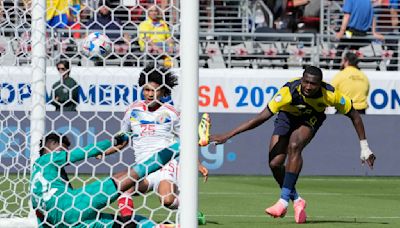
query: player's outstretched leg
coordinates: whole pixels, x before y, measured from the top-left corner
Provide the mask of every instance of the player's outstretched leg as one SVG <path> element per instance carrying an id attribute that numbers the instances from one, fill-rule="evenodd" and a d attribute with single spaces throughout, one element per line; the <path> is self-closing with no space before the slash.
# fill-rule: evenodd
<path id="1" fill-rule="evenodd" d="M 201 146 L 205 146 L 209 144 L 210 131 L 211 123 L 210 117 L 208 113 L 203 113 L 201 120 L 199 124 L 198 130 L 199 138 L 199 145 Z"/>

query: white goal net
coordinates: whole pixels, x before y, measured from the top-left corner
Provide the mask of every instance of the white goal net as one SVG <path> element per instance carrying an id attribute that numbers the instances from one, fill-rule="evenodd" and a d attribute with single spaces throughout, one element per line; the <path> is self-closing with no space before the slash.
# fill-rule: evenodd
<path id="1" fill-rule="evenodd" d="M 40 225 L 61 226 L 77 226 L 138 224 L 144 227 L 151 227 L 157 224 L 175 224 L 179 202 L 179 179 L 166 177 L 169 173 L 176 175 L 177 164 L 168 163 L 157 176 L 146 175 L 136 182 L 133 193 L 118 191 L 119 195 L 124 195 L 133 200 L 133 205 L 127 203 L 123 208 L 120 199 L 108 191 L 108 202 L 104 207 L 93 204 L 105 191 L 105 181 L 117 173 L 131 168 L 135 164 L 145 160 L 153 153 L 176 142 L 179 137 L 179 113 L 177 109 L 177 86 L 169 79 L 179 73 L 180 61 L 180 2 L 176 0 L 24 0 L 3 0 L 0 4 L 0 187 L 0 227 L 19 227 L 37 226 L 37 216 Z M 55 161 L 52 155 L 48 165 L 53 167 L 58 176 L 49 178 L 48 167 L 40 167 L 40 175 L 31 177 L 33 163 L 54 150 L 43 141 L 40 148 L 39 141 L 52 133 L 61 138 L 67 136 L 71 144 L 67 150 L 65 162 Z M 129 131 L 130 139 L 127 147 L 111 155 L 99 158 L 85 150 L 86 156 L 73 160 L 72 155 L 89 144 L 102 152 L 101 141 L 109 139 L 113 142 L 113 137 L 120 131 Z M 113 44 L 109 54 L 91 59 L 81 54 L 81 43 L 90 32 L 97 32 L 107 35 Z M 86 191 L 97 182 L 102 183 L 98 192 Z M 34 10 L 42 9 L 45 5 L 45 19 L 40 13 L 35 17 Z M 124 217 L 122 208 L 133 213 Z M 56 182 L 65 184 L 57 189 Z M 41 20 L 35 27 L 32 21 Z M 36 79 L 43 72 L 42 81 Z M 44 30 L 40 30 L 41 23 L 45 24 Z M 139 154 L 140 149 L 149 154 Z M 45 91 L 40 91 L 40 86 L 45 87 Z M 32 199 L 32 194 L 41 199 Z M 36 119 L 43 112 L 43 118 Z M 39 156 L 39 149 L 45 154 Z M 42 195 L 37 196 L 37 189 Z"/>

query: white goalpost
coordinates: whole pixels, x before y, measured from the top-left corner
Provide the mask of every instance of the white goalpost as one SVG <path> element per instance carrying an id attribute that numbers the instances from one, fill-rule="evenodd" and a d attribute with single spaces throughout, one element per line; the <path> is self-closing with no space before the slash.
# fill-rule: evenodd
<path id="1" fill-rule="evenodd" d="M 155 224 L 169 224 L 174 223 L 185 228 L 197 227 L 198 197 L 198 92 L 199 2 L 195 0 L 169 0 L 169 5 L 165 6 L 157 5 L 164 17 L 171 31 L 172 37 L 179 52 L 170 54 L 169 50 L 159 54 L 147 53 L 147 47 L 138 54 L 140 44 L 138 28 L 140 21 L 133 16 L 119 26 L 121 35 L 113 41 L 113 49 L 108 56 L 97 59 L 90 59 L 80 53 L 80 45 L 85 36 L 95 30 L 90 30 L 88 26 L 74 31 L 70 28 L 57 28 L 48 26 L 47 1 L 42 0 L 23 1 L 29 5 L 22 5 L 22 1 L 0 1 L 0 21 L 4 26 L 0 31 L 0 76 L 6 75 L 5 82 L 0 82 L 0 227 L 38 227 L 36 212 L 31 204 L 30 174 L 34 163 L 39 158 L 40 142 L 46 134 L 55 131 L 69 136 L 73 146 L 68 149 L 80 148 L 105 138 L 110 138 L 121 130 L 120 125 L 128 106 L 134 102 L 143 100 L 142 88 L 138 85 L 139 77 L 143 69 L 154 62 L 155 68 L 162 65 L 168 60 L 172 62 L 167 68 L 178 75 L 179 89 L 171 89 L 173 105 L 179 105 L 180 117 L 179 208 L 169 208 L 161 204 L 160 195 L 155 190 L 139 194 L 136 198 L 134 212 L 147 218 Z M 80 163 L 66 169 L 71 182 L 79 187 L 131 167 L 134 162 L 133 155 L 133 147 L 99 161 L 86 158 Z M 71 65 L 71 75 L 79 83 L 75 86 L 79 94 L 79 103 L 76 112 L 54 111 L 51 102 L 54 83 L 60 79 L 55 64 L 61 60 L 67 60 Z M 148 5 L 141 5 L 140 1 L 108 1 L 66 0 L 67 4 L 78 2 L 82 8 L 76 11 L 78 20 L 83 19 L 87 10 L 93 16 L 99 13 L 100 4 L 107 4 L 113 15 L 117 15 L 118 11 L 129 12 L 129 16 L 138 10 L 143 10 L 141 20 L 148 16 Z M 116 202 L 105 208 L 117 217 L 120 212 Z M 131 40 L 124 44 L 119 43 L 126 34 L 130 35 Z M 172 34 L 179 28 L 179 40 Z M 1 53 L 4 42 L 8 53 Z M 151 0 L 151 4 L 158 4 L 158 0 Z M 168 86 L 164 78 L 161 86 Z M 107 34 L 108 30 L 104 27 L 101 32 Z M 127 67 L 123 63 L 133 63 Z M 179 100 L 173 96 L 178 93 Z M 76 37 L 74 32 L 82 34 Z M 67 48 L 74 45 L 72 51 Z"/>
<path id="2" fill-rule="evenodd" d="M 30 166 L 29 170 L 32 170 L 32 166 L 37 158 L 39 157 L 40 142 L 43 137 L 45 130 L 45 120 L 46 116 L 45 101 L 46 93 L 45 95 L 46 77 L 46 44 L 45 40 L 46 28 L 46 21 L 45 17 L 46 13 L 46 0 L 32 0 L 32 21 L 31 25 L 32 37 L 31 35 L 32 43 L 31 84 L 32 98 L 30 113 L 30 134 L 25 137 L 29 138 L 30 135 Z M 0 227 L 24 227 L 28 228 L 37 226 L 36 216 L 34 212 L 28 195 L 29 212 L 27 218 L 16 217 L 0 218 Z M 23 167 L 27 170 L 24 172 L 28 171 L 28 167 Z M 24 202 L 18 202 L 22 204 Z"/>
<path id="3" fill-rule="evenodd" d="M 182 25 L 181 30 L 181 81 L 183 97 L 181 107 L 182 107 L 181 120 L 182 125 L 181 130 L 181 156 L 180 161 L 181 171 L 182 189 L 180 195 L 181 202 L 180 211 L 180 217 L 181 227 L 197 227 L 196 215 L 198 206 L 198 185 L 197 169 L 198 149 L 197 145 L 198 101 L 198 46 L 199 40 L 198 36 L 199 30 L 199 4 L 197 0 L 185 0 L 181 2 Z"/>

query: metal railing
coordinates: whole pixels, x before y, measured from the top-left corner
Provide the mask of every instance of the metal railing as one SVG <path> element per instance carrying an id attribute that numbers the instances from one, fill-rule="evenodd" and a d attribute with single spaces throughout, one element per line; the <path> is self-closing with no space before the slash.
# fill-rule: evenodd
<path id="1" fill-rule="evenodd" d="M 385 41 L 377 41 L 371 36 L 338 42 L 333 35 L 326 35 L 307 33 L 284 33 L 276 31 L 269 33 L 200 33 L 200 41 L 199 45 L 200 53 L 199 59 L 201 67 L 218 68 L 244 67 L 251 68 L 284 68 L 303 67 L 307 65 L 314 65 L 332 69 L 339 68 L 343 51 L 354 51 L 361 59 L 360 67 L 365 69 L 384 70 L 399 70 L 399 36 L 385 36 Z M 137 31 L 122 31 L 129 34 L 131 38 L 128 42 L 118 39 L 113 41 L 113 52 L 108 56 L 96 61 L 89 60 L 80 53 L 80 45 L 81 39 L 72 39 L 72 34 L 76 32 L 87 34 L 88 30 L 72 30 L 59 29 L 55 30 L 48 30 L 47 43 L 48 64 L 53 65 L 60 59 L 69 59 L 72 64 L 83 65 L 95 65 L 142 66 L 151 61 L 161 61 L 167 56 L 175 62 L 175 66 L 179 66 L 179 33 L 173 34 L 173 38 L 176 44 L 173 53 L 153 53 L 143 52 L 139 50 Z M 20 65 L 29 64 L 31 60 L 29 34 L 23 28 L 20 32 L 3 28 L 3 32 L 13 32 L 11 37 L 0 36 L 0 65 Z M 214 37 L 211 41 L 205 38 L 210 35 Z M 119 33 L 122 39 L 121 31 L 113 31 Z"/>

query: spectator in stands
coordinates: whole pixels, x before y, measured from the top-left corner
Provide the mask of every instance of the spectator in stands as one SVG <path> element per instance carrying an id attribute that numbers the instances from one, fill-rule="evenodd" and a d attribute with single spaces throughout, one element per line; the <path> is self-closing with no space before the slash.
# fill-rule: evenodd
<path id="1" fill-rule="evenodd" d="M 302 11 L 304 7 L 305 6 L 310 3 L 310 0 L 276 0 L 274 4 L 273 12 L 275 21 L 274 20 L 275 26 L 275 28 L 280 29 L 287 29 L 291 31 L 289 32 L 295 32 L 297 29 L 297 24 L 301 15 L 302 15 Z"/>
<path id="2" fill-rule="evenodd" d="M 119 19 L 114 17 L 111 12 L 112 6 L 111 2 L 112 1 L 108 0 L 103 1 L 99 1 L 98 8 L 98 13 L 90 20 L 86 23 L 87 28 L 90 30 L 98 30 L 105 31 L 106 35 L 113 41 L 118 39 L 121 37 L 121 33 L 119 32 L 121 29 L 121 24 Z"/>
<path id="3" fill-rule="evenodd" d="M 300 21 L 297 26 L 298 27 L 298 31 L 303 32 L 311 32 L 315 33 L 319 32 L 320 28 L 320 17 L 321 1 L 317 1 L 313 0 L 315 1 L 310 1 L 310 3 L 304 6 L 304 11 L 302 16 L 300 19 Z"/>
<path id="4" fill-rule="evenodd" d="M 390 0 L 389 9 L 390 7 L 391 20 L 394 33 L 395 32 L 399 32 L 398 26 L 399 24 L 399 19 L 398 14 L 400 6 L 400 1 L 398 0 Z"/>
<path id="5" fill-rule="evenodd" d="M 1 1 L 0 4 L 0 22 L 3 22 L 5 19 L 4 14 L 4 10 L 3 1 Z"/>
<path id="6" fill-rule="evenodd" d="M 48 26 L 55 28 L 66 28 L 68 25 L 69 4 L 69 1 L 61 0 L 47 0 L 46 3 L 46 18 Z"/>
<path id="7" fill-rule="evenodd" d="M 52 99 L 51 104 L 55 105 L 56 111 L 76 111 L 77 104 L 79 103 L 78 96 L 78 84 L 74 79 L 70 77 L 70 66 L 69 62 L 65 60 L 62 60 L 57 63 L 57 69 L 60 74 L 61 78 L 60 80 L 53 84 L 52 89 Z"/>
<path id="8" fill-rule="evenodd" d="M 367 101 L 370 85 L 369 81 L 366 75 L 359 69 L 358 64 L 359 60 L 356 54 L 351 52 L 347 52 L 342 60 L 341 67 L 341 71 L 335 75 L 333 79 L 331 84 L 342 93 L 347 96 L 352 100 L 353 107 L 361 114 L 365 114 L 365 110 L 369 107 Z"/>
<path id="9" fill-rule="evenodd" d="M 174 42 L 171 36 L 169 27 L 167 23 L 162 19 L 162 15 L 160 9 L 156 5 L 152 5 L 152 6 L 148 8 L 147 15 L 148 13 L 148 19 L 140 23 L 138 30 L 139 30 L 139 40 L 140 50 L 149 53 L 158 55 L 162 54 L 166 52 L 170 53 L 170 54 L 174 52 Z M 165 66 L 168 66 L 167 62 L 171 61 L 169 57 L 164 57 Z"/>
<path id="10" fill-rule="evenodd" d="M 336 58 L 334 62 L 335 64 L 334 68 L 338 68 L 338 64 L 345 48 L 354 49 L 358 49 L 369 42 L 365 39 L 357 39 L 357 37 L 363 37 L 367 36 L 367 32 L 372 28 L 372 33 L 375 38 L 380 40 L 384 39 L 383 35 L 377 32 L 376 31 L 376 22 L 372 5 L 371 0 L 345 0 L 342 10 L 343 10 L 344 14 L 339 32 L 336 33 L 336 38 L 342 44 L 338 44 Z"/>
<path id="11" fill-rule="evenodd" d="M 126 33 L 122 34 L 122 24 L 119 19 L 115 17 L 111 12 L 112 7 L 113 8 L 111 0 L 104 0 L 104 2 L 99 0 L 98 9 L 98 14 L 93 18 L 86 23 L 87 28 L 90 30 L 104 31 L 105 33 L 110 39 L 113 43 L 114 49 L 113 55 L 109 56 L 108 59 L 113 59 L 117 58 L 115 54 L 115 50 L 123 49 L 124 51 L 117 53 L 123 56 L 128 49 L 130 41 L 130 36 Z M 104 65 L 104 59 L 99 59 L 95 61 L 95 66 L 100 66 Z"/>
<path id="12" fill-rule="evenodd" d="M 141 51 L 145 51 L 147 46 L 149 52 L 154 52 L 161 53 L 167 50 L 172 53 L 174 43 L 171 37 L 170 30 L 168 25 L 163 19 L 159 8 L 155 4 L 147 10 L 148 15 L 148 19 L 140 23 L 139 28 L 139 43 Z"/>

